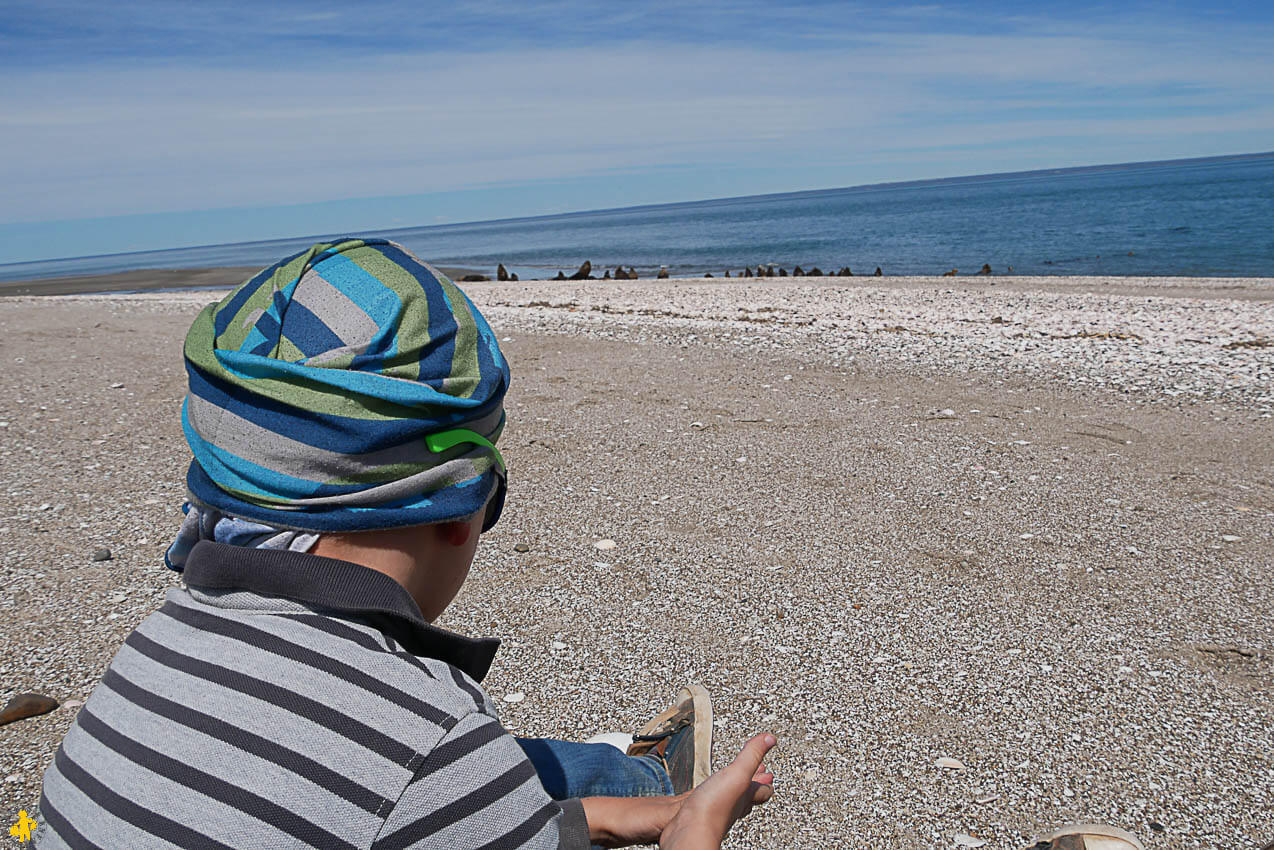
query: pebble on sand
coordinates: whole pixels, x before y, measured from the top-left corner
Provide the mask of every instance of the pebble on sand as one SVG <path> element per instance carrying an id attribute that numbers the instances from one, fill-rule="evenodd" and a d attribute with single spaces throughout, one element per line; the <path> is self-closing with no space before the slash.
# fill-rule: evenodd
<path id="1" fill-rule="evenodd" d="M 504 695 L 503 702 L 513 704 L 522 702 L 525 698 L 525 693 L 521 692 L 515 692 Z"/>
<path id="2" fill-rule="evenodd" d="M 112 552 L 107 548 L 103 547 L 95 550 L 92 555 L 92 561 L 99 562 L 108 561 L 112 559 Z"/>
<path id="3" fill-rule="evenodd" d="M 57 708 L 59 704 L 57 700 L 41 694 L 27 693 L 22 693 L 13 697 L 0 713 L 0 726 L 8 724 L 26 718 L 42 715 L 52 711 Z"/>
<path id="4" fill-rule="evenodd" d="M 525 543 L 516 543 L 513 548 L 517 552 L 521 553 L 525 553 L 530 551 L 530 546 Z"/>
<path id="5" fill-rule="evenodd" d="M 616 541 L 609 539 L 603 539 L 595 542 L 594 544 L 594 548 L 605 551 L 616 548 Z"/>

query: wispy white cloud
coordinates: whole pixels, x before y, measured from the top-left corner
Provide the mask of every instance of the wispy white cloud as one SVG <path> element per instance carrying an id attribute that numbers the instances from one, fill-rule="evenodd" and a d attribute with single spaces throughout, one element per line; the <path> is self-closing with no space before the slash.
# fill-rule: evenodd
<path id="1" fill-rule="evenodd" d="M 845 6 L 770 7 L 740 0 L 711 9 L 712 16 L 782 24 L 779 39 L 758 31 L 748 44 L 692 46 L 651 35 L 661 14 L 676 22 L 676 4 L 642 4 L 585 13 L 579 2 L 535 6 L 545 21 L 586 16 L 590 40 L 580 45 L 570 25 L 540 24 L 560 37 L 539 47 L 427 43 L 417 52 L 326 53 L 318 48 L 306 61 L 186 62 L 172 55 L 145 65 L 104 61 L 88 69 L 69 64 L 50 70 L 8 68 L 0 100 L 0 179 L 6 187 L 0 221 L 25 221 L 432 192 L 680 170 L 682 198 L 719 194 L 723 172 L 749 176 L 730 186 L 735 194 L 1051 165 L 1233 152 L 1270 147 L 1262 138 L 1274 138 L 1267 28 L 1221 24 L 1212 32 L 1143 17 L 1138 27 L 1018 16 L 977 32 L 968 10 L 919 5 L 886 11 L 857 6 L 858 24 L 844 27 Z M 230 33 L 309 26 L 340 28 L 339 8 L 263 10 L 256 19 L 235 20 L 224 3 L 203 5 L 187 26 L 222 26 Z M 526 5 L 492 0 L 460 4 L 468 15 L 525 21 Z M 794 34 L 818 36 L 794 47 Z M 594 37 L 609 27 L 614 42 Z M 390 20 L 395 8 L 374 11 Z"/>

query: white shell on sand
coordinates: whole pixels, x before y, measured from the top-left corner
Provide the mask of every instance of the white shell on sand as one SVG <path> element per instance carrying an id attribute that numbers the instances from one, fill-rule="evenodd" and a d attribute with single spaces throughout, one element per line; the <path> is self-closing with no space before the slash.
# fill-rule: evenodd
<path id="1" fill-rule="evenodd" d="M 957 770 L 963 770 L 966 766 L 960 761 L 954 758 L 948 757 L 940 757 L 935 762 L 935 766 L 941 768 Z"/>
<path id="2" fill-rule="evenodd" d="M 525 698 L 525 693 L 521 692 L 514 692 L 505 695 L 502 700 L 507 703 L 521 703 Z"/>
<path id="3" fill-rule="evenodd" d="M 610 539 L 604 539 L 594 542 L 594 548 L 605 551 L 614 549 L 617 545 L 615 541 Z"/>

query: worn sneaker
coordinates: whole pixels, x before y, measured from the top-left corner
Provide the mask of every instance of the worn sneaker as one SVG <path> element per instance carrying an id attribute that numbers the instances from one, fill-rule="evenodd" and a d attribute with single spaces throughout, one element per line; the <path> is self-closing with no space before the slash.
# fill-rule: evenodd
<path id="1" fill-rule="evenodd" d="M 706 780 L 711 773 L 711 754 L 713 721 L 710 695 L 701 685 L 693 684 L 679 690 L 674 704 L 656 716 L 637 733 L 627 751 L 630 756 L 650 755 L 659 759 L 669 774 L 675 794 L 691 790 Z"/>
<path id="2" fill-rule="evenodd" d="M 1029 850 L 1145 850 L 1144 845 L 1131 833 L 1113 826 L 1097 824 L 1071 824 L 1038 839 Z"/>

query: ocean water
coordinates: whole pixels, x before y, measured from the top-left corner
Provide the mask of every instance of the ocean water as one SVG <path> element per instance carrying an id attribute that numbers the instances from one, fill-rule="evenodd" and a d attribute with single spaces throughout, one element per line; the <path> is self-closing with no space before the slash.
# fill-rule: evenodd
<path id="1" fill-rule="evenodd" d="M 597 275 L 621 262 L 649 276 L 664 264 L 672 276 L 691 276 L 771 263 L 830 271 L 849 266 L 855 274 L 871 273 L 879 265 L 886 275 L 938 274 L 957 267 L 962 275 L 989 263 L 994 272 L 1040 275 L 1231 276 L 1274 277 L 1274 153 L 1008 174 L 837 189 L 354 234 L 388 236 L 435 264 L 476 269 L 492 275 L 498 262 L 525 279 L 551 277 L 590 259 Z M 0 281 L 153 268 L 184 268 L 267 264 L 306 247 L 320 237 L 306 236 L 294 239 L 59 260 L 0 266 Z"/>

